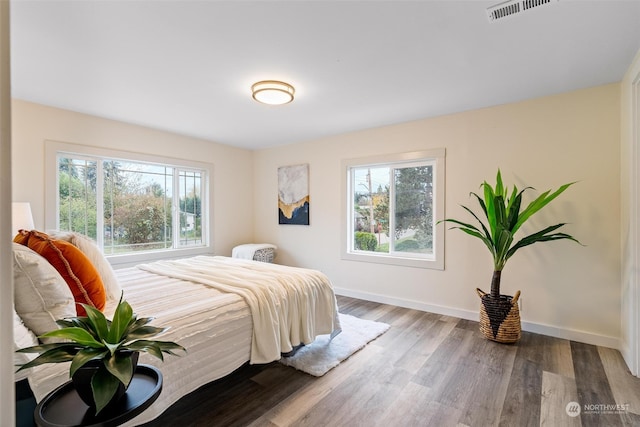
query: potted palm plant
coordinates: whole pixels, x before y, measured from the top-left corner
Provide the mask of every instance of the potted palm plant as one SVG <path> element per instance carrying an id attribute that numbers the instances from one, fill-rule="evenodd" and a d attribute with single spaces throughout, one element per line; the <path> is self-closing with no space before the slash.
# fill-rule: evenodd
<path id="1" fill-rule="evenodd" d="M 86 311 L 86 317 L 73 317 L 55 321 L 61 328 L 43 334 L 38 338 L 49 338 L 63 340 L 16 350 L 25 353 L 40 353 L 37 357 L 27 363 L 20 366 L 20 370 L 48 363 L 70 362 L 70 375 L 77 392 L 85 403 L 96 410 L 96 415 L 110 403 L 114 402 L 124 395 L 135 371 L 140 352 L 147 352 L 163 361 L 163 353 L 177 355 L 174 350 L 187 350 L 174 342 L 153 340 L 148 339 L 163 333 L 167 329 L 150 326 L 153 317 L 138 318 L 128 303 L 121 298 L 112 319 L 108 321 L 102 312 L 86 304 L 81 304 Z"/>
<path id="2" fill-rule="evenodd" d="M 462 206 L 477 222 L 479 226 L 453 219 L 446 219 L 439 222 L 450 222 L 458 225 L 451 228 L 461 230 L 470 236 L 480 239 L 489 250 L 493 258 L 494 267 L 491 282 L 490 294 L 483 292 L 479 287 L 476 290 L 481 299 L 480 328 L 486 338 L 500 342 L 516 342 L 521 334 L 519 311 L 517 303 L 520 291 L 511 296 L 501 294 L 500 289 L 502 272 L 508 260 L 521 248 L 540 242 L 566 239 L 581 243 L 569 234 L 556 231 L 566 224 L 561 223 L 550 226 L 515 241 L 515 235 L 525 222 L 562 193 L 574 183 L 564 184 L 555 191 L 548 190 L 541 194 L 522 209 L 522 195 L 532 187 L 527 187 L 519 191 L 514 184 L 511 192 L 504 186 L 500 171 L 498 169 L 495 188 L 485 181 L 481 185 L 483 197 L 471 192 L 479 204 L 482 214 L 478 215 L 468 207 Z"/>

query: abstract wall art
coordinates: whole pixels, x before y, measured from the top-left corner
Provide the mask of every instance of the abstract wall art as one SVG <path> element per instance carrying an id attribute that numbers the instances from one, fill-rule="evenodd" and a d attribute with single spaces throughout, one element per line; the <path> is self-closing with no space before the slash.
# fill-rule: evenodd
<path id="1" fill-rule="evenodd" d="M 309 164 L 301 164 L 303 165 L 284 166 L 278 168 L 278 200 L 279 224 L 286 224 L 309 225 Z"/>

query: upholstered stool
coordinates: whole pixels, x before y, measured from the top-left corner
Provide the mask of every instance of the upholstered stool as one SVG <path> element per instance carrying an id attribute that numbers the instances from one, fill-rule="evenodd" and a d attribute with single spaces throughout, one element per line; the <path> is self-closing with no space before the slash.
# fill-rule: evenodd
<path id="1" fill-rule="evenodd" d="M 239 258 L 271 263 L 274 259 L 277 246 L 270 244 L 242 244 L 233 248 L 232 253 L 232 258 Z"/>

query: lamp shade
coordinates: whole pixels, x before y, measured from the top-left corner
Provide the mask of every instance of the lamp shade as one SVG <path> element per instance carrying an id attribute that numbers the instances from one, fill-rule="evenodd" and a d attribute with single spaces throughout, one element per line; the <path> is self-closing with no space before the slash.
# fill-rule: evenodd
<path id="1" fill-rule="evenodd" d="M 289 84 L 284 82 L 272 80 L 264 80 L 256 83 L 252 85 L 252 95 L 255 100 L 261 103 L 272 105 L 280 105 L 289 103 L 294 100 L 295 89 Z"/>
<path id="2" fill-rule="evenodd" d="M 34 229 L 34 222 L 31 209 L 29 202 L 12 202 L 12 232 L 14 236 L 17 234 L 20 229 L 30 230 Z"/>

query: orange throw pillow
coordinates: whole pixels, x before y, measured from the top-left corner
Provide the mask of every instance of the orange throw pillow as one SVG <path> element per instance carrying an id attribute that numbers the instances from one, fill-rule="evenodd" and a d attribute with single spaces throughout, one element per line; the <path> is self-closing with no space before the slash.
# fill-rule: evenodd
<path id="1" fill-rule="evenodd" d="M 70 288 L 76 302 L 90 305 L 102 311 L 106 303 L 106 291 L 102 280 L 98 272 L 89 259 L 80 250 L 70 243 L 60 240 L 51 239 L 47 234 L 36 231 L 20 230 L 14 241 L 30 248 L 45 258 L 60 274 Z M 86 312 L 80 305 L 76 304 L 76 309 L 78 316 L 85 316 Z"/>

